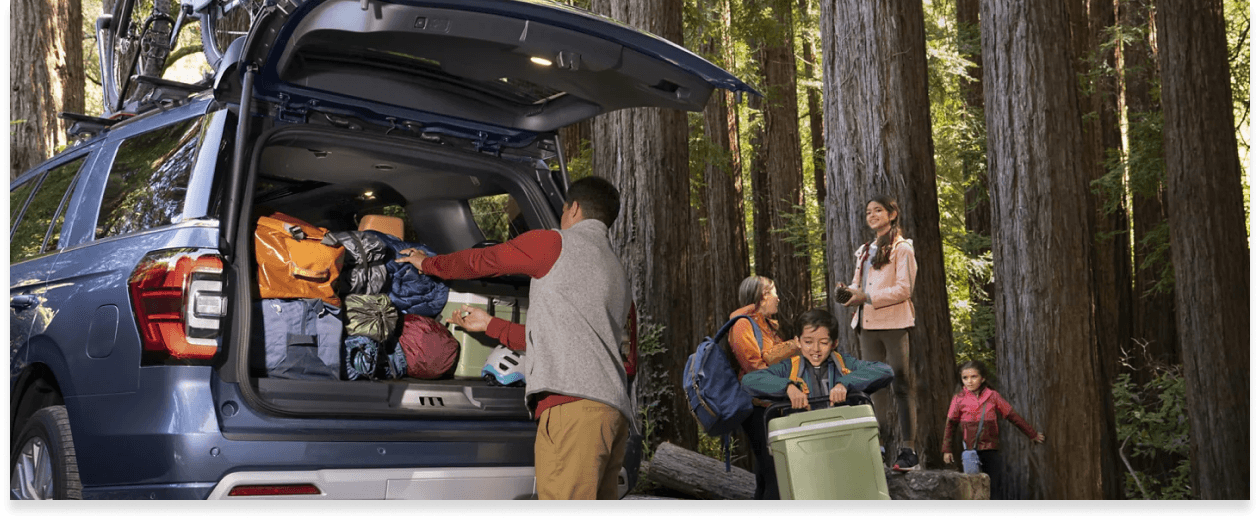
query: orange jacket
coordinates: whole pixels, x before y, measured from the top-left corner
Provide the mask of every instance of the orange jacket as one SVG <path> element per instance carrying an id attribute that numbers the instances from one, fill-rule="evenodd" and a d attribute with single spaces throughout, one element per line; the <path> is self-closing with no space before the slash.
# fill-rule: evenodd
<path id="1" fill-rule="evenodd" d="M 734 324 L 728 334 L 728 342 L 740 366 L 739 378 L 750 372 L 766 368 L 799 353 L 799 347 L 795 339 L 784 341 L 779 338 L 772 327 L 778 323 L 755 311 L 751 316 L 761 330 L 763 343 L 758 344 L 752 327 L 747 320 L 741 320 Z M 737 311 L 731 317 L 740 316 L 741 312 Z"/>
<path id="2" fill-rule="evenodd" d="M 865 250 L 870 244 L 865 244 L 856 251 L 857 265 L 851 286 L 867 292 L 870 300 L 862 305 L 862 329 L 887 330 L 908 328 L 914 326 L 914 310 L 911 300 L 917 273 L 917 265 L 912 244 L 909 240 L 899 237 L 894 243 L 889 264 L 879 269 L 871 269 L 869 273 L 869 283 L 866 287 L 860 286 Z M 850 325 L 854 328 L 858 328 L 858 314 L 856 311 Z"/>

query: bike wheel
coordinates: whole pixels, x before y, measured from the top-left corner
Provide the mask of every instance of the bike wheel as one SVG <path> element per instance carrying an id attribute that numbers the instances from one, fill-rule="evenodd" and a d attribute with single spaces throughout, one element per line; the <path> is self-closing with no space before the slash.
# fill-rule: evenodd
<path id="1" fill-rule="evenodd" d="M 130 36 L 131 19 L 136 0 L 117 0 L 112 8 L 110 27 L 97 36 L 102 39 L 98 48 L 101 64 L 104 110 L 107 115 L 116 111 L 122 96 L 121 90 L 127 74 L 126 70 L 139 46 L 134 45 Z"/>
<path id="2" fill-rule="evenodd" d="M 201 24 L 200 31 L 203 44 L 203 51 L 209 64 L 217 69 L 218 63 L 229 45 L 236 39 L 247 34 L 263 4 L 263 0 L 215 0 L 201 14 Z"/>
<path id="3" fill-rule="evenodd" d="M 165 61 L 171 50 L 170 39 L 174 21 L 170 14 L 172 6 L 172 0 L 118 0 L 114 7 L 112 21 L 105 50 L 107 56 L 102 58 L 106 113 L 118 112 L 131 101 L 138 100 L 147 94 L 148 88 L 141 86 L 133 87 L 132 76 L 139 75 L 161 77 L 165 68 Z M 136 20 L 136 13 L 151 13 L 143 20 Z"/>

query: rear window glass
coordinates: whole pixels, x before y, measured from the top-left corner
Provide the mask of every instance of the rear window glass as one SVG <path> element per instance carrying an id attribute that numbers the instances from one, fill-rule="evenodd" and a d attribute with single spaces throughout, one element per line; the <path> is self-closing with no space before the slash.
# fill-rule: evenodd
<path id="1" fill-rule="evenodd" d="M 203 118 L 184 121 L 127 139 L 120 146 L 108 179 L 97 223 L 96 237 L 101 238 L 135 232 L 174 223 L 182 214 L 189 177 L 193 169 L 202 136 Z"/>
<path id="2" fill-rule="evenodd" d="M 485 239 L 502 243 L 507 241 L 529 230 L 523 215 L 514 199 L 510 195 L 504 194 L 469 199 L 469 205 L 475 220 Z"/>
<path id="3" fill-rule="evenodd" d="M 64 218 L 64 202 L 72 193 L 72 186 L 85 159 L 81 158 L 52 169 L 44 178 L 13 231 L 10 246 L 11 263 L 19 262 L 55 250 Z M 11 194 L 11 200 L 15 200 L 20 196 L 17 192 L 35 184 L 28 183 Z M 21 196 L 24 202 L 26 196 Z"/>

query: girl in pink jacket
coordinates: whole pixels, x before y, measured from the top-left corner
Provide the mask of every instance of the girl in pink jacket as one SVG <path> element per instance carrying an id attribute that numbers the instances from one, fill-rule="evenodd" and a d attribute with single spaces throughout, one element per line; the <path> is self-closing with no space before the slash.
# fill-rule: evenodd
<path id="1" fill-rule="evenodd" d="M 953 463 L 953 454 L 950 446 L 955 428 L 961 429 L 964 446 L 968 449 L 976 449 L 980 463 L 980 470 L 990 476 L 990 498 L 995 499 L 1001 498 L 1001 459 L 998 451 L 999 431 L 999 419 L 1005 418 L 1017 427 L 1037 445 L 1045 441 L 1044 434 L 1038 432 L 1022 418 L 1002 396 L 987 384 L 984 364 L 976 361 L 966 361 L 959 369 L 963 389 L 953 397 L 949 408 L 942 447 L 943 459 L 945 463 Z"/>
<path id="2" fill-rule="evenodd" d="M 855 272 L 852 284 L 847 287 L 838 286 L 836 298 L 847 307 L 856 308 L 851 325 L 858 331 L 861 354 L 861 359 L 886 363 L 892 367 L 895 379 L 891 386 L 898 413 L 898 422 L 903 439 L 892 469 L 905 471 L 917 467 L 918 463 L 905 372 L 909 365 L 909 328 L 914 326 L 914 310 L 911 302 L 917 267 L 911 242 L 902 236 L 899 205 L 892 197 L 880 196 L 868 202 L 866 209 L 866 222 L 876 235 L 873 241 L 858 248 Z M 884 417 L 889 408 L 888 393 L 876 393 L 872 398 L 877 417 Z M 882 428 L 881 440 L 890 438 L 886 428 Z"/>

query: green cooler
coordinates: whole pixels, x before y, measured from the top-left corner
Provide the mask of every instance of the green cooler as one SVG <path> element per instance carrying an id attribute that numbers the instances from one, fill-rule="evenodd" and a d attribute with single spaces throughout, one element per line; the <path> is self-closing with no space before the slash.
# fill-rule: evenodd
<path id="1" fill-rule="evenodd" d="M 852 406 L 840 406 L 792 414 L 770 420 L 768 427 L 768 441 L 774 461 L 781 499 L 812 500 L 836 499 L 853 500 L 865 499 L 884 500 L 890 499 L 880 451 L 878 424 L 870 404 Z"/>
<path id="2" fill-rule="evenodd" d="M 466 379 L 480 379 L 482 369 L 490 353 L 500 342 L 483 332 L 468 332 L 452 324 L 446 324 L 460 346 L 458 360 L 453 374 L 455 378 Z M 524 323 L 526 314 L 527 302 L 524 298 L 493 296 L 458 292 L 451 290 L 449 294 L 447 303 L 442 312 L 442 318 L 450 316 L 465 304 L 485 310 L 493 316 L 515 323 Z"/>

